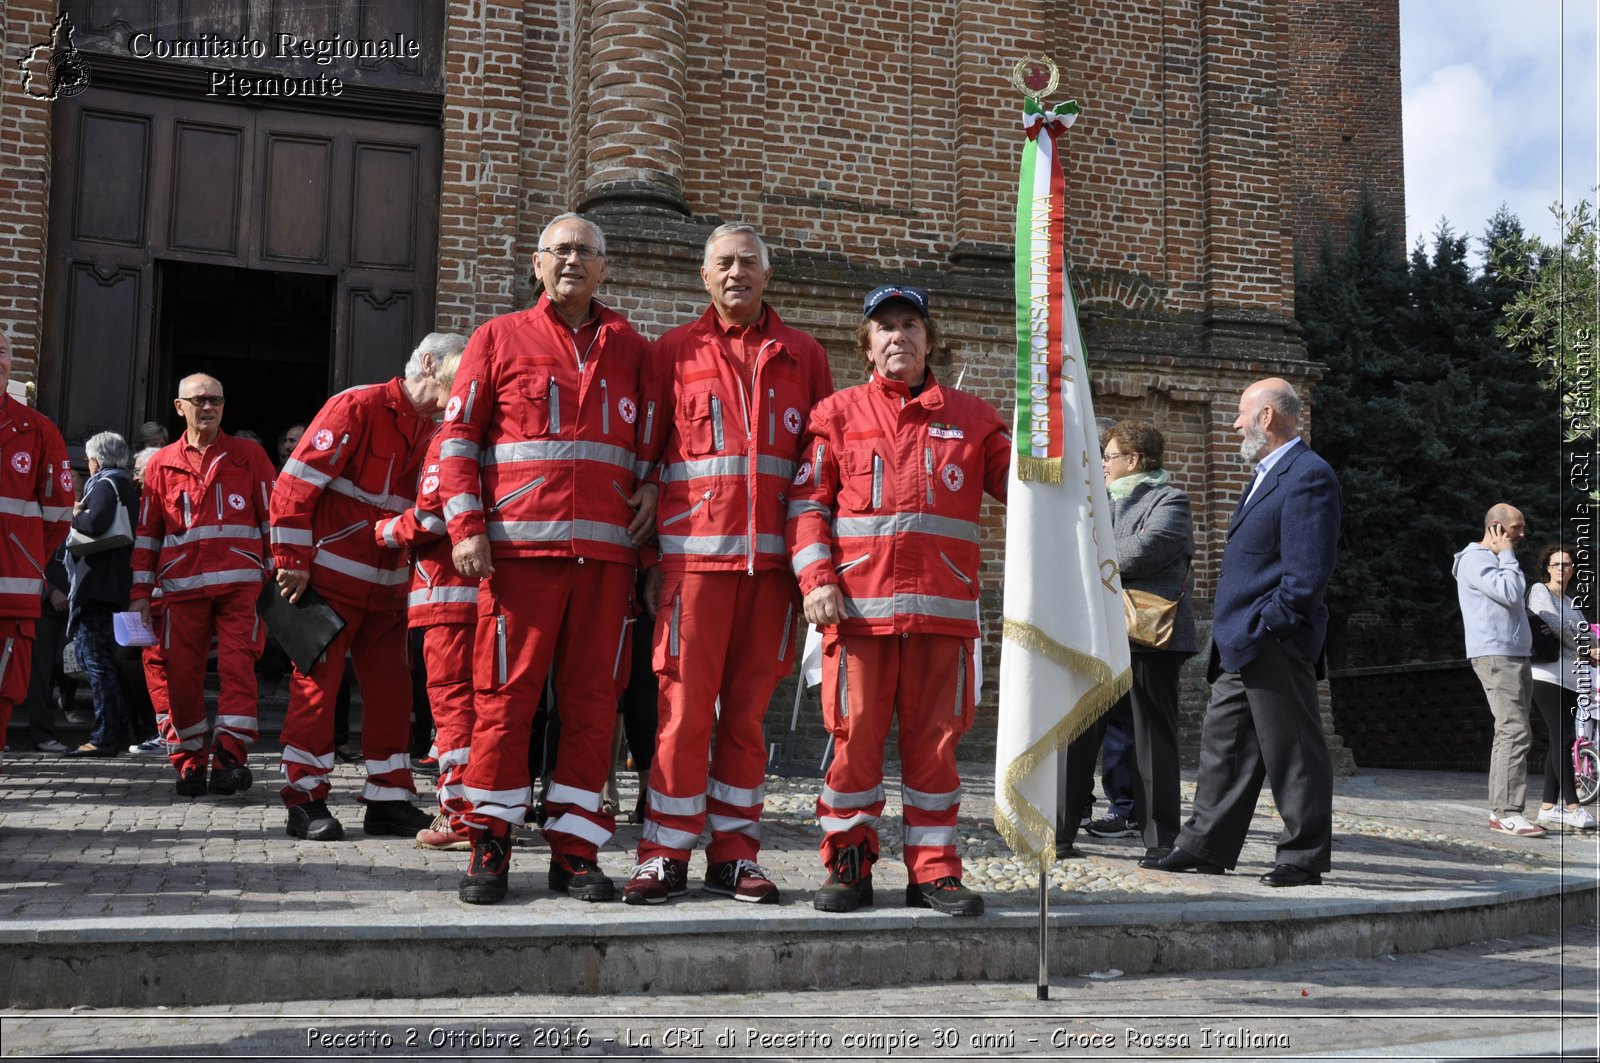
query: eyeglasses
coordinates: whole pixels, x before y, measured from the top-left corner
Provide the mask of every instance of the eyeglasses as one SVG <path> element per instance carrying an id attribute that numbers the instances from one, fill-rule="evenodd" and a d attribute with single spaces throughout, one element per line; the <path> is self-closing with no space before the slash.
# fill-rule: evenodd
<path id="1" fill-rule="evenodd" d="M 568 259 L 575 253 L 582 262 L 590 262 L 601 255 L 601 251 L 594 246 L 578 244 L 560 244 L 552 247 L 536 249 L 540 253 L 547 254 L 562 260 Z"/>
<path id="2" fill-rule="evenodd" d="M 177 400 L 187 402 L 197 407 L 205 406 L 218 407 L 222 406 L 225 401 L 224 397 L 219 395 L 199 395 L 197 396 L 179 396 Z"/>
<path id="3" fill-rule="evenodd" d="M 1102 456 L 1102 463 L 1118 459 L 1125 458 L 1136 459 L 1139 455 L 1123 453 L 1104 453 Z"/>
<path id="4" fill-rule="evenodd" d="M 1576 567 L 1575 562 L 1566 562 L 1550 561 L 1547 567 L 1552 568 L 1572 568 Z"/>

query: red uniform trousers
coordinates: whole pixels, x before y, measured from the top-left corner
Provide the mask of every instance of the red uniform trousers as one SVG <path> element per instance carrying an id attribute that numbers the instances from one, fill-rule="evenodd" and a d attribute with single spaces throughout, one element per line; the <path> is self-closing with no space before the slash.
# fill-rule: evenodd
<path id="1" fill-rule="evenodd" d="M 609 778 L 617 700 L 628 678 L 628 635 L 633 611 L 634 565 L 589 559 L 495 558 L 493 574 L 480 588 L 474 671 L 476 719 L 463 789 L 471 807 L 464 817 L 471 830 L 501 832 L 522 821 L 531 798 L 528 752 L 532 720 L 552 662 L 559 662 L 554 677 L 555 705 L 561 725 L 552 784 L 545 799 L 548 817 L 543 834 L 553 854 L 593 859 L 614 831 L 614 816 L 603 812 L 601 791 Z"/>
<path id="2" fill-rule="evenodd" d="M 686 860 L 709 820 L 712 833 L 706 857 L 712 863 L 757 859 L 767 757 L 763 721 L 775 686 L 792 669 L 799 613 L 796 581 L 786 570 L 768 570 L 751 575 L 741 572 L 670 572 L 664 578 L 655 632 L 654 663 L 659 679 L 657 748 L 652 765 L 648 809 L 638 854 L 640 863 L 656 857 Z M 714 729 L 716 746 L 708 770 Z"/>
<path id="3" fill-rule="evenodd" d="M 159 643 L 142 649 L 142 666 L 156 719 L 157 733 L 171 747 L 177 740 L 170 725 L 170 700 L 167 689 L 165 657 Z"/>
<path id="4" fill-rule="evenodd" d="M 260 593 L 260 584 L 234 588 L 218 595 L 164 600 L 162 607 L 161 653 L 165 664 L 168 723 L 169 759 L 180 774 L 190 767 L 206 768 L 211 755 L 204 686 L 206 667 L 214 632 L 217 642 L 218 697 L 214 744 L 242 764 L 258 736 L 257 708 L 258 692 L 255 664 L 265 646 L 265 630 L 255 605 Z"/>
<path id="5" fill-rule="evenodd" d="M 32 654 L 36 622 L 30 618 L 0 617 L 0 740 L 6 734 L 15 706 L 26 698 L 31 677 Z M 0 751 L 5 743 L 0 741 Z"/>
<path id="6" fill-rule="evenodd" d="M 435 727 L 435 736 L 431 754 L 437 760 L 439 773 L 435 789 L 441 812 L 449 819 L 451 831 L 465 830 L 462 815 L 471 808 L 465 796 L 464 779 L 475 720 L 473 673 L 476 624 L 463 622 L 435 624 L 424 629 L 423 648 L 428 695 Z"/>
<path id="7" fill-rule="evenodd" d="M 330 603 L 347 622 L 308 675 L 295 668 L 290 679 L 290 702 L 281 736 L 286 785 L 279 791 L 288 807 L 326 798 L 330 788 L 328 777 L 334 765 L 334 713 L 347 652 L 351 657 L 362 698 L 362 753 L 368 778 L 358 798 L 362 801 L 408 800 L 417 796 L 409 763 L 411 696 L 406 610 L 364 611 L 342 603 Z"/>
<path id="8" fill-rule="evenodd" d="M 962 874 L 955 831 L 962 790 L 956 762 L 957 741 L 971 726 L 974 709 L 971 639 L 942 635 L 841 635 L 831 629 L 824 631 L 822 695 L 824 722 L 835 739 L 834 753 L 816 809 L 825 834 L 820 848 L 824 866 L 831 866 L 837 851 L 865 843 L 874 862 L 879 854 L 877 823 L 884 807 L 883 760 L 886 738 L 898 711 L 904 823 L 904 859 L 914 884 Z"/>

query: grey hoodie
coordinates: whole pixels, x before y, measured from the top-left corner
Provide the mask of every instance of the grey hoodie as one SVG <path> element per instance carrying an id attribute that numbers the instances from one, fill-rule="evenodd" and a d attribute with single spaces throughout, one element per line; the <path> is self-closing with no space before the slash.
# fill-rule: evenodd
<path id="1" fill-rule="evenodd" d="M 1472 658 L 1494 655 L 1526 658 L 1531 655 L 1532 639 L 1525 602 L 1526 580 L 1512 549 L 1497 554 L 1476 541 L 1456 554 L 1452 570 L 1458 584 L 1458 597 L 1465 628 L 1466 657 Z"/>

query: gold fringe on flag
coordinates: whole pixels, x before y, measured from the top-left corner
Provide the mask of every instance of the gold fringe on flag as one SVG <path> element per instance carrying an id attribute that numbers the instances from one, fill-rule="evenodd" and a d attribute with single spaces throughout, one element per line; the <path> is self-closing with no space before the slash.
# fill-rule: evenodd
<path id="1" fill-rule="evenodd" d="M 1018 479 L 1022 481 L 1055 484 L 1063 484 L 1063 459 L 1041 457 L 1029 455 L 1018 455 L 1015 460 L 1015 469 Z"/>

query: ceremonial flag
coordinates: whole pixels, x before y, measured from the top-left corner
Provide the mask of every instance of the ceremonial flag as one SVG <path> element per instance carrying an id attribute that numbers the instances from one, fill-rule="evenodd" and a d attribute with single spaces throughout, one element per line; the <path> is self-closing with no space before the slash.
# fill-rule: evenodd
<path id="1" fill-rule="evenodd" d="M 1030 98 L 1023 113 L 1027 137 L 1020 168 L 1016 240 L 1017 338 L 1015 448 L 1008 494 L 996 771 L 996 827 L 1017 855 L 1046 862 L 1054 859 L 1057 784 L 1056 753 L 1107 710 L 1131 685 L 1130 660 L 1113 536 L 1085 357 L 1065 265 L 1065 181 L 1057 141 L 1079 113 L 1075 102 L 1046 111 Z"/>

